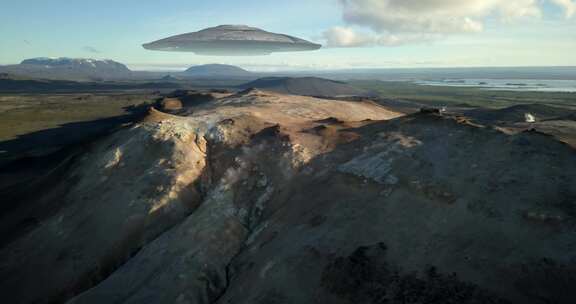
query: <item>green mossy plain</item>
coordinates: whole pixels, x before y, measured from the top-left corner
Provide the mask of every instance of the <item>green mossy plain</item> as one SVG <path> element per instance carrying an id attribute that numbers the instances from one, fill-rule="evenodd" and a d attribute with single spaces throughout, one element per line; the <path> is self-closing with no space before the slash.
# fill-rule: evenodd
<path id="1" fill-rule="evenodd" d="M 420 103 L 432 106 L 462 106 L 466 105 L 478 107 L 495 108 L 502 108 L 519 104 L 543 104 L 576 109 L 576 93 L 552 92 L 531 92 L 507 91 L 485 90 L 480 88 L 466 87 L 430 86 L 421 85 L 410 82 L 394 81 L 362 80 L 358 80 L 349 82 L 355 87 L 371 91 L 375 93 L 381 98 L 403 100 Z"/>

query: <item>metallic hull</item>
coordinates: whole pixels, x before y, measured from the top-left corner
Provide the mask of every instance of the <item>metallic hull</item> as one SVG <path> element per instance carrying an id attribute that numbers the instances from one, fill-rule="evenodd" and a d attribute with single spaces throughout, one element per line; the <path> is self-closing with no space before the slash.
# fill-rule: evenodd
<path id="1" fill-rule="evenodd" d="M 173 36 L 143 45 L 144 48 L 148 50 L 172 52 L 191 52 L 199 55 L 218 56 L 256 56 L 267 55 L 278 52 L 293 52 L 319 50 L 322 46 L 291 36 L 266 32 L 255 28 L 249 28 L 235 29 L 229 26 L 223 26 L 204 30 L 197 32 Z"/>

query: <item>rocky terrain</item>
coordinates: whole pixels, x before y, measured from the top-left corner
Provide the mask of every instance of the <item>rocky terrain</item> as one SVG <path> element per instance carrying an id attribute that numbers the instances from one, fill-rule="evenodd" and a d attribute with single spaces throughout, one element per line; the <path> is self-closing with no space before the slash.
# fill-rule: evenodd
<path id="1" fill-rule="evenodd" d="M 524 104 L 507 107 L 502 109 L 484 109 L 480 108 L 464 111 L 465 115 L 482 124 L 487 124 L 497 126 L 504 132 L 511 134 L 529 130 L 539 131 L 552 136 L 576 148 L 576 110 L 540 104 Z M 530 115 L 533 121 L 527 121 L 526 115 Z"/>
<path id="2" fill-rule="evenodd" d="M 511 133 L 461 115 L 434 113 L 401 114 L 368 101 L 329 100 L 250 89 L 239 93 L 173 94 L 151 109 L 143 120 L 74 150 L 57 161 L 55 167 L 24 186 L 29 194 L 14 198 L 1 210 L 0 291 L 7 303 L 534 303 L 574 303 L 576 278 L 576 150 L 546 133 L 527 131 Z"/>

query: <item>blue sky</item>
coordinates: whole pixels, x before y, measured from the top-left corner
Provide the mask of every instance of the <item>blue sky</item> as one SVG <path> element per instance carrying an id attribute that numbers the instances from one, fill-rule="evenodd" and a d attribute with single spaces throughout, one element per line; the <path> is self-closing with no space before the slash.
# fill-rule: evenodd
<path id="1" fill-rule="evenodd" d="M 503 0 L 500 5 L 498 0 L 469 0 L 474 6 L 460 7 L 451 0 L 294 0 L 288 1 L 266 0 L 167 0 L 163 1 L 107 0 L 94 1 L 82 0 L 2 0 L 0 12 L 0 64 L 13 64 L 30 57 L 72 57 L 113 59 L 127 64 L 133 69 L 177 69 L 192 65 L 208 63 L 226 63 L 239 65 L 252 70 L 364 68 L 371 67 L 515 66 L 568 65 L 576 66 L 576 17 L 569 18 L 572 0 Z M 282 54 L 260 57 L 214 57 L 198 56 L 191 53 L 165 53 L 144 50 L 140 44 L 177 34 L 194 31 L 221 24 L 245 24 L 322 43 L 329 43 L 332 47 L 313 52 Z M 464 27 L 472 19 L 473 28 Z M 456 20 L 448 24 L 445 19 Z M 327 37 L 327 31 L 335 34 Z"/>

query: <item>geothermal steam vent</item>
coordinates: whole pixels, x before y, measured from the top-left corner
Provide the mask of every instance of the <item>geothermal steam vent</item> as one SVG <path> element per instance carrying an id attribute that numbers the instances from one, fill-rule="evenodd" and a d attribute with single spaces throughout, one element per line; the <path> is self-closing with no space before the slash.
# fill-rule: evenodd
<path id="1" fill-rule="evenodd" d="M 144 49 L 159 51 L 193 52 L 199 55 L 228 56 L 247 56 L 268 55 L 275 52 L 287 52 L 319 50 L 322 46 L 305 40 L 287 35 L 268 32 L 260 29 L 243 25 L 222 25 L 216 27 L 208 28 L 200 31 L 173 36 L 143 45 Z"/>

